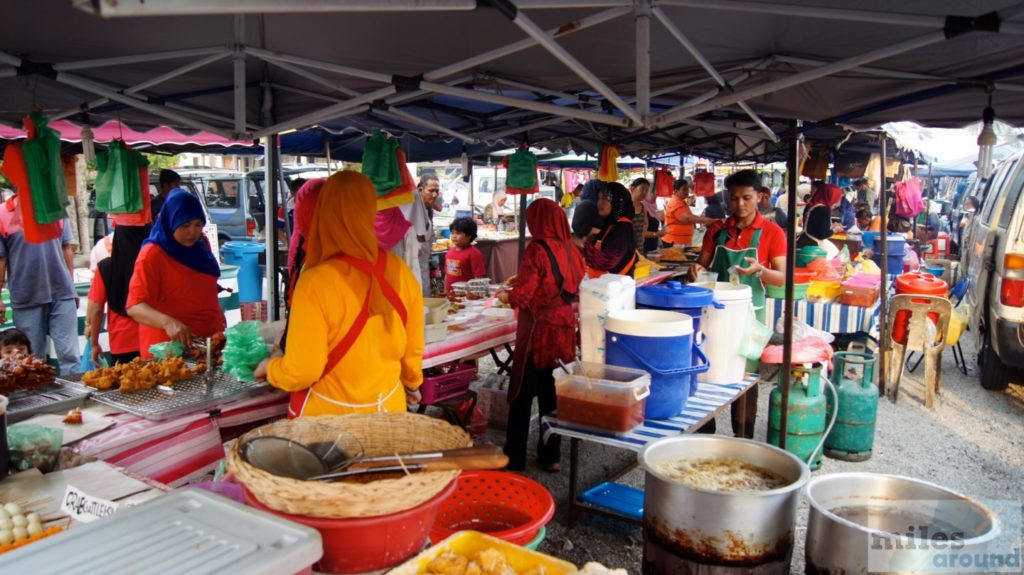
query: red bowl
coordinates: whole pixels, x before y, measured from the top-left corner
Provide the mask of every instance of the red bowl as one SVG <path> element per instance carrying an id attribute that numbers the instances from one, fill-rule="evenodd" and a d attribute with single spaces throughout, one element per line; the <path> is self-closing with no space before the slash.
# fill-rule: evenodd
<path id="1" fill-rule="evenodd" d="M 538 482 L 513 473 L 497 471 L 463 471 L 458 478 L 456 491 L 442 503 L 430 532 L 431 543 L 436 544 L 458 531 L 467 530 L 479 531 L 518 545 L 525 545 L 531 542 L 543 526 L 554 516 L 555 504 L 551 494 Z"/>
<path id="2" fill-rule="evenodd" d="M 435 521 L 439 506 L 456 490 L 456 480 L 452 482 L 437 495 L 423 504 L 408 510 L 383 516 L 341 519 L 327 519 L 294 515 L 274 510 L 259 502 L 248 489 L 243 490 L 246 504 L 275 515 L 318 530 L 322 536 L 323 556 L 316 565 L 316 571 L 339 574 L 350 574 L 371 572 L 393 567 L 407 560 L 421 551 Z"/>

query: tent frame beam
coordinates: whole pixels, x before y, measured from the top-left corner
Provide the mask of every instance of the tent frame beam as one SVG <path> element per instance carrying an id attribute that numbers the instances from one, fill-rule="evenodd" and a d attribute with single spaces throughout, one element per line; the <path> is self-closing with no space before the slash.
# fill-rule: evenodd
<path id="1" fill-rule="evenodd" d="M 866 10 L 797 5 L 791 5 L 745 0 L 658 0 L 659 5 L 726 11 L 768 14 L 781 16 L 836 20 L 854 22 L 942 29 L 947 25 L 947 18 L 943 16 L 924 15 L 894 12 L 881 12 Z M 1002 21 L 998 32 L 1020 35 L 1024 33 L 1024 23 Z"/>
<path id="2" fill-rule="evenodd" d="M 73 0 L 73 5 L 80 10 L 105 18 L 151 16 L 205 15 L 255 13 L 264 14 L 287 13 L 346 13 L 440 11 L 473 11 L 483 4 L 477 0 L 274 0 L 120 0 L 116 2 L 95 2 L 91 0 Z M 612 6 L 631 6 L 632 0 L 518 0 L 521 9 L 598 8 Z"/>
<path id="3" fill-rule="evenodd" d="M 651 68 L 650 55 L 651 33 L 651 19 L 652 9 L 650 0 L 638 0 L 634 11 L 635 23 L 636 53 L 635 74 L 636 110 L 641 118 L 641 124 L 645 124 L 649 120 L 651 99 Z"/>
<path id="4" fill-rule="evenodd" d="M 53 69 L 58 72 L 63 72 L 104 67 L 126 65 L 173 59 L 206 56 L 226 51 L 231 52 L 230 47 L 220 46 L 174 50 L 126 56 L 66 62 L 53 65 Z"/>
<path id="5" fill-rule="evenodd" d="M 1024 85 L 1003 83 L 999 82 L 991 83 L 982 80 L 967 78 L 946 77 L 927 74 L 890 70 L 881 68 L 861 66 L 848 70 L 882 78 L 903 79 L 921 81 L 927 81 L 948 84 L 965 84 L 992 85 L 995 90 L 1019 92 L 1024 91 Z M 783 63 L 816 67 L 830 64 L 830 61 L 810 58 L 776 55 L 775 58 L 778 62 Z"/>
<path id="6" fill-rule="evenodd" d="M 712 77 L 722 90 L 732 90 L 731 86 L 711 63 L 668 16 L 659 7 L 655 7 L 650 10 L 666 29 L 690 54 L 707 73 Z M 756 113 L 745 102 L 741 101 L 737 104 L 768 137 L 773 142 L 779 142 L 778 137 Z"/>
<path id="7" fill-rule="evenodd" d="M 234 16 L 234 29 L 235 43 L 232 50 L 233 68 L 233 80 L 234 136 L 236 140 L 246 136 L 246 65 L 245 44 L 245 15 L 240 14 Z"/>
<path id="8" fill-rule="evenodd" d="M 836 61 L 830 64 L 802 72 L 740 91 L 733 92 L 694 106 L 678 106 L 654 117 L 655 126 L 659 127 L 693 117 L 715 109 L 728 106 L 771 93 L 777 92 L 875 61 L 893 56 L 944 41 L 948 38 L 943 30 L 938 30 L 927 34 L 862 54 Z"/>
<path id="9" fill-rule="evenodd" d="M 256 132 L 253 136 L 260 138 L 285 132 L 290 130 L 304 128 L 321 122 L 339 117 L 342 113 L 363 105 L 367 105 L 395 94 L 397 90 L 396 85 L 391 84 L 387 86 L 310 113 L 262 129 Z"/>
<path id="10" fill-rule="evenodd" d="M 541 28 L 520 9 L 511 15 L 512 22 L 526 33 L 553 56 L 560 61 L 581 79 L 605 97 L 614 107 L 618 109 L 635 124 L 642 125 L 644 120 L 637 111 L 623 101 L 623 99 L 563 47 L 556 42 L 554 38 Z M 509 1 L 512 6 L 516 6 L 515 2 Z"/>

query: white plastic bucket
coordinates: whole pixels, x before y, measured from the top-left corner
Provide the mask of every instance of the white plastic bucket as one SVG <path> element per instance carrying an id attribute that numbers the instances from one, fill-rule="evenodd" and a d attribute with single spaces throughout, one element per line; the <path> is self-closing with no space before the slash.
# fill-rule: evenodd
<path id="1" fill-rule="evenodd" d="M 746 359 L 741 352 L 752 299 L 751 286 L 717 282 L 714 287 L 714 296 L 717 305 L 704 308 L 701 324 L 705 337 L 703 349 L 710 365 L 708 371 L 698 376 L 699 383 L 718 384 L 733 384 L 743 381 L 745 373 Z"/>

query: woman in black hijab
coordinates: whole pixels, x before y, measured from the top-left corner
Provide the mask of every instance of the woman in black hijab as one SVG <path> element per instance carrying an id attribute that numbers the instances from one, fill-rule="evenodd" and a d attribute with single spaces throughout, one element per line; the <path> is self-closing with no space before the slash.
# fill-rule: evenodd
<path id="1" fill-rule="evenodd" d="M 149 236 L 151 226 L 117 226 L 114 231 L 111 256 L 99 262 L 97 271 L 90 289 L 88 313 L 93 364 L 99 365 L 103 350 L 99 342 L 99 329 L 104 319 L 104 303 L 109 311 L 107 325 L 110 352 L 114 363 L 127 363 L 139 355 L 138 324 L 128 316 L 126 308 L 129 286 L 143 241 Z"/>
<path id="2" fill-rule="evenodd" d="M 583 251 L 587 267 L 587 277 L 595 278 L 608 273 L 632 276 L 637 261 L 636 246 L 632 221 L 634 210 L 632 199 L 628 191 L 622 184 L 616 182 L 605 184 L 599 195 L 597 204 L 599 216 L 603 219 L 600 232 L 585 244 Z"/>

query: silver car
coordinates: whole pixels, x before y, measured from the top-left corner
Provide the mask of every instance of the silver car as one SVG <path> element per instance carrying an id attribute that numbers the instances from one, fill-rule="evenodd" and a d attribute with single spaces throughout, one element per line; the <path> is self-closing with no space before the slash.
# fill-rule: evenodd
<path id="1" fill-rule="evenodd" d="M 1024 159 L 1019 152 L 1000 163 L 987 182 L 980 182 L 973 192 L 980 206 L 964 233 L 961 260 L 969 285 L 966 297 L 970 307 L 970 328 L 976 336 L 981 367 L 980 379 L 983 387 L 992 390 L 1003 390 L 1020 375 L 1018 370 L 1024 369 L 1024 303 L 1024 203 L 1020 202 L 1024 181 Z"/>

